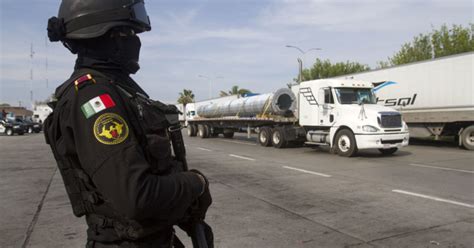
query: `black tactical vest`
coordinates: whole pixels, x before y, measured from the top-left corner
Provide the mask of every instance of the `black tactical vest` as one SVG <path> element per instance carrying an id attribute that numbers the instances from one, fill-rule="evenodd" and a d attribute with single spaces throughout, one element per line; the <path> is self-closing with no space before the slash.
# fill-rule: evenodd
<path id="1" fill-rule="evenodd" d="M 85 215 L 88 226 L 89 224 L 88 236 L 94 240 L 106 242 L 141 239 L 151 234 L 155 234 L 165 229 L 169 230 L 169 226 L 161 226 L 154 223 L 140 223 L 126 218 L 113 211 L 113 209 L 96 189 L 90 177 L 82 168 L 77 155 L 66 152 L 68 144 L 60 130 L 61 119 L 60 114 L 61 110 L 67 102 L 62 96 L 75 85 L 73 83 L 76 78 L 86 74 L 90 74 L 97 78 L 106 76 L 96 71 L 88 69 L 80 70 L 76 73 L 56 91 L 56 101 L 49 103 L 53 110 L 44 123 L 44 130 L 46 141 L 51 147 L 66 188 L 67 193 L 75 216 L 80 217 Z M 151 100 L 147 97 L 130 89 L 125 85 L 114 84 L 117 91 L 125 103 L 126 112 L 131 123 L 131 130 L 135 133 L 154 174 L 164 175 L 182 171 L 186 161 L 179 162 L 172 154 L 170 139 L 170 126 L 179 124 L 178 119 L 178 113 L 176 109 L 156 101 Z"/>

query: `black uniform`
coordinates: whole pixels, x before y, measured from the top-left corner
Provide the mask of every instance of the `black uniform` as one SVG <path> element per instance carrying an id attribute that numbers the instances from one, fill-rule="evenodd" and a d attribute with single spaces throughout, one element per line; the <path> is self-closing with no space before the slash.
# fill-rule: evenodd
<path id="1" fill-rule="evenodd" d="M 176 224 L 186 216 L 186 211 L 203 191 L 204 185 L 198 175 L 192 172 L 182 172 L 181 164 L 174 158 L 167 133 L 167 122 L 160 105 L 149 99 L 146 94 L 120 67 L 90 58 L 81 58 L 77 60 L 76 69 L 71 78 L 56 90 L 58 101 L 54 103 L 54 112 L 46 122 L 45 126 L 47 139 L 51 145 L 65 182 L 76 216 L 85 215 L 89 227 L 88 232 L 89 245 L 111 243 L 124 245 L 133 244 L 143 247 L 169 247 L 173 239 L 172 225 Z"/>

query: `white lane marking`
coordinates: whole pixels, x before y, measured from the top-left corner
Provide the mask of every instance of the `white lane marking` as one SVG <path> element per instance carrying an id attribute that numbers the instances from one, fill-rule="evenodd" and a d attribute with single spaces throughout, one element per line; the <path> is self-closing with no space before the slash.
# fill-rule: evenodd
<path id="1" fill-rule="evenodd" d="M 428 168 L 444 170 L 453 171 L 468 173 L 474 174 L 474 171 L 467 170 L 455 169 L 442 167 L 432 166 L 420 164 L 416 164 L 412 163 L 414 164 L 408 164 L 411 166 L 421 167 Z"/>
<path id="2" fill-rule="evenodd" d="M 247 142 L 232 141 L 230 140 L 218 140 L 220 141 L 230 143 L 240 144 L 249 145 L 256 145 L 258 144 Z"/>
<path id="3" fill-rule="evenodd" d="M 448 203 L 452 204 L 466 207 L 470 208 L 474 208 L 474 205 L 460 202 L 450 200 L 432 196 L 420 194 L 412 192 L 402 190 L 394 189 L 396 190 L 392 190 L 392 192 L 404 194 L 414 196 L 432 200 L 442 202 Z"/>
<path id="4" fill-rule="evenodd" d="M 229 154 L 229 156 L 242 159 L 246 160 L 255 161 L 255 159 L 242 156 L 231 154 Z"/>
<path id="5" fill-rule="evenodd" d="M 213 150 L 211 150 L 206 148 L 198 147 L 197 147 L 195 148 L 201 150 L 205 151 L 209 151 L 209 152 Z"/>
<path id="6" fill-rule="evenodd" d="M 299 171 L 305 173 L 316 175 L 324 177 L 331 177 L 331 175 L 315 172 L 297 168 L 287 166 L 283 166 L 283 168 L 292 170 Z"/>

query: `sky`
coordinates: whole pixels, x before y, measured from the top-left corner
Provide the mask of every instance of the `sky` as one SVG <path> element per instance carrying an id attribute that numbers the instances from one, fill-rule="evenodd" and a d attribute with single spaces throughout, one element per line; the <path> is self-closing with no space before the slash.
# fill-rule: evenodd
<path id="1" fill-rule="evenodd" d="M 139 35 L 142 42 L 140 60 L 141 70 L 133 77 L 152 98 L 173 104 L 183 89 L 191 89 L 198 100 L 217 97 L 221 89 L 227 91 L 234 85 L 260 93 L 268 93 L 284 87 L 296 77 L 298 68 L 297 58 L 302 56 L 305 67 L 310 67 L 316 58 L 328 59 L 332 62 L 351 61 L 363 63 L 375 69 L 377 61 L 385 60 L 399 50 L 403 43 L 411 41 L 417 34 L 430 32 L 444 24 L 450 26 L 454 24 L 466 26 L 473 21 L 473 0 L 259 0 L 147 0 L 146 6 L 153 30 Z M 53 93 L 56 87 L 70 77 L 76 57 L 60 44 L 47 42 L 46 27 L 48 18 L 57 15 L 60 0 L 0 0 L 0 66 L 0 102 L 31 107 L 31 100 L 44 100 Z M 317 51 L 311 51 L 303 55 L 296 49 L 286 47 L 286 45 L 298 46 L 304 51 L 314 48 L 322 48 Z"/>

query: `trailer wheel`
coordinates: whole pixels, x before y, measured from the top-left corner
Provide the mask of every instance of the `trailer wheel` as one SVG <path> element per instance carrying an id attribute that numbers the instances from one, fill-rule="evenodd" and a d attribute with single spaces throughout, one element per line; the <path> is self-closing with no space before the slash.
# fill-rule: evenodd
<path id="1" fill-rule="evenodd" d="M 197 134 L 199 137 L 205 139 L 203 138 L 208 138 L 209 134 L 208 135 L 208 130 L 209 130 L 206 125 L 198 125 L 198 130 Z"/>
<path id="2" fill-rule="evenodd" d="M 196 136 L 197 133 L 196 126 L 191 124 L 192 125 L 188 125 L 187 129 L 187 133 L 189 137 L 193 137 Z"/>
<path id="3" fill-rule="evenodd" d="M 341 156 L 347 157 L 351 157 L 355 155 L 357 152 L 357 146 L 356 141 L 354 135 L 351 131 L 347 129 L 344 129 L 339 131 L 336 135 L 335 144 L 337 153 Z"/>
<path id="4" fill-rule="evenodd" d="M 12 136 L 13 134 L 13 130 L 11 128 L 7 128 L 5 132 L 7 136 Z"/>
<path id="5" fill-rule="evenodd" d="M 382 155 L 390 155 L 394 153 L 399 149 L 397 148 L 389 148 L 387 149 L 378 149 Z"/>
<path id="6" fill-rule="evenodd" d="M 214 138 L 219 136 L 220 132 L 221 131 L 215 128 L 209 128 L 209 136 Z"/>
<path id="7" fill-rule="evenodd" d="M 208 125 L 204 125 L 204 127 L 206 131 L 205 133 L 206 133 L 205 139 L 206 138 L 208 138 L 212 136 L 211 130 L 212 131 L 210 126 Z"/>
<path id="8" fill-rule="evenodd" d="M 471 125 L 463 130 L 461 134 L 461 143 L 464 148 L 468 150 L 474 150 L 474 125 Z"/>
<path id="9" fill-rule="evenodd" d="M 266 147 L 268 147 L 272 145 L 272 129 L 268 127 L 262 127 L 259 132 L 258 139 L 259 142 L 261 146 Z"/>
<path id="10" fill-rule="evenodd" d="M 223 134 L 224 138 L 231 139 L 234 137 L 234 132 L 233 131 L 231 132 L 224 132 Z"/>
<path id="11" fill-rule="evenodd" d="M 284 129 L 279 127 L 278 127 L 273 130 L 272 139 L 273 146 L 276 148 L 283 148 L 287 147 L 288 142 L 287 141 L 285 135 Z"/>

